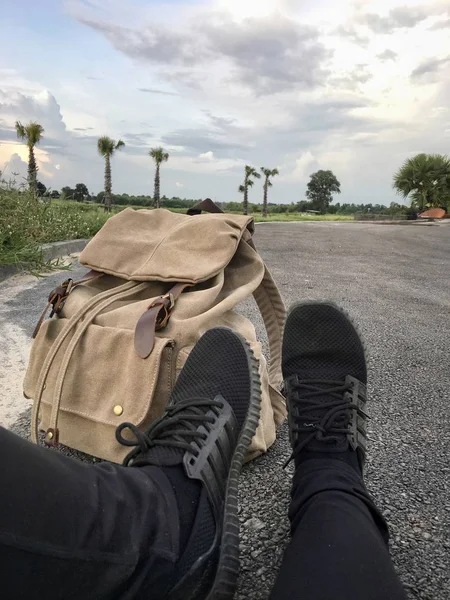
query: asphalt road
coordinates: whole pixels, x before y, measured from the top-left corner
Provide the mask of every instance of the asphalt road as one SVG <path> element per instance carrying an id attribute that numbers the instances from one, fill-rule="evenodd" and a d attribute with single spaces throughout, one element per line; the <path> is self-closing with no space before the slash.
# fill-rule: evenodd
<path id="1" fill-rule="evenodd" d="M 369 348 L 370 447 L 366 475 L 367 486 L 389 521 L 392 537 L 391 550 L 396 567 L 411 599 L 448 600 L 450 593 L 450 232 L 450 226 L 398 226 L 333 223 L 290 223 L 258 225 L 255 240 L 279 285 L 287 305 L 297 299 L 331 299 L 341 304 L 357 320 Z M 242 530 L 242 569 L 238 599 L 261 600 L 267 598 L 288 538 L 287 508 L 289 501 L 291 466 L 285 471 L 280 467 L 290 452 L 284 426 L 273 449 L 244 469 L 240 489 L 240 511 Z M 29 336 L 49 290 L 65 276 L 59 273 L 40 280 L 27 276 L 15 277 L 0 285 L 0 422 L 26 437 L 29 429 L 29 411 L 21 393 L 20 384 L 25 363 Z M 256 307 L 250 302 L 242 307 L 264 337 Z"/>

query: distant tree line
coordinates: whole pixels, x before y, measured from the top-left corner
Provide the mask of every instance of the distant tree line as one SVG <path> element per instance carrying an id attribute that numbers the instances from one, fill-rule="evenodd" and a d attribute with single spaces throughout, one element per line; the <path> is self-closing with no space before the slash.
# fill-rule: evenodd
<path id="1" fill-rule="evenodd" d="M 132 206 L 153 207 L 155 206 L 154 197 L 149 195 L 131 195 L 124 193 L 126 194 L 113 194 L 113 203 L 121 206 L 128 205 Z M 158 199 L 158 207 L 173 208 L 190 208 L 200 201 L 200 199 L 194 199 L 190 200 L 177 197 L 168 198 L 164 195 Z M 104 192 L 100 191 L 92 200 L 97 203 L 103 203 L 104 199 Z"/>
<path id="2" fill-rule="evenodd" d="M 331 203 L 326 209 L 327 214 L 352 215 L 357 213 L 393 215 L 400 214 L 413 217 L 417 212 L 414 207 L 408 206 L 393 202 L 390 206 L 379 204 Z M 102 204 L 104 203 L 104 190 L 95 195 L 89 195 L 86 184 L 78 184 L 73 188 L 66 186 L 60 192 L 53 190 L 48 192 L 44 190 L 47 197 Z M 307 200 L 303 200 L 298 202 L 286 204 L 267 203 L 267 214 L 283 214 L 305 212 L 322 212 L 317 209 L 317 203 Z M 114 204 L 122 206 L 154 207 L 153 197 L 149 195 L 131 195 L 125 194 L 112 194 L 112 200 Z M 173 197 L 169 198 L 164 195 L 160 198 L 160 206 L 169 209 L 189 209 L 203 199 L 192 199 Z M 242 202 L 216 202 L 224 211 L 235 212 L 242 212 Z M 262 203 L 248 203 L 248 213 L 264 213 L 264 202 Z"/>
<path id="3" fill-rule="evenodd" d="M 251 165 L 244 165 L 244 181 L 237 190 L 243 194 L 243 202 L 229 202 L 223 205 L 228 210 L 248 212 L 261 212 L 264 217 L 268 214 L 310 211 L 319 213 L 346 214 L 362 213 L 383 214 L 405 214 L 411 217 L 429 207 L 440 207 L 450 210 L 450 159 L 445 155 L 421 153 L 405 161 L 393 178 L 393 187 L 399 195 L 411 202 L 409 207 L 392 202 L 390 206 L 366 204 L 332 204 L 334 194 L 341 194 L 340 183 L 333 172 L 329 170 L 320 170 L 310 176 L 306 191 L 306 200 L 290 204 L 273 204 L 268 202 L 268 189 L 273 186 L 272 179 L 280 173 L 277 168 L 260 167 L 259 171 Z M 190 208 L 197 200 L 161 197 L 160 192 L 160 173 L 161 165 L 169 160 L 169 154 L 161 147 L 150 148 L 148 154 L 155 164 L 155 172 L 153 196 L 147 195 L 112 194 L 111 159 L 115 152 L 126 145 L 122 140 L 115 141 L 107 136 L 100 137 L 97 142 L 98 153 L 105 159 L 104 178 L 104 190 L 93 197 L 84 183 L 77 183 L 74 188 L 66 186 L 59 192 L 55 190 L 47 190 L 46 186 L 37 179 L 38 169 L 34 152 L 36 145 L 41 142 L 44 132 L 43 126 L 36 122 L 25 124 L 17 121 L 15 125 L 17 137 L 28 146 L 28 187 L 36 197 L 63 198 L 80 202 L 92 202 L 101 203 L 110 211 L 112 204 L 177 208 Z M 263 203 L 253 204 L 249 203 L 249 189 L 253 187 L 256 179 L 260 179 L 263 174 Z"/>
<path id="4" fill-rule="evenodd" d="M 389 206 L 378 204 L 370 204 L 338 203 L 327 206 L 326 212 L 329 214 L 346 215 L 351 215 L 359 213 L 367 214 L 394 215 L 406 215 L 414 218 L 417 212 L 414 207 L 399 204 L 394 202 Z M 268 204 L 268 214 L 279 214 L 305 212 L 322 212 L 317 209 L 317 203 L 305 200 L 299 202 L 287 204 Z M 250 205 L 253 211 L 258 212 L 260 205 Z"/>

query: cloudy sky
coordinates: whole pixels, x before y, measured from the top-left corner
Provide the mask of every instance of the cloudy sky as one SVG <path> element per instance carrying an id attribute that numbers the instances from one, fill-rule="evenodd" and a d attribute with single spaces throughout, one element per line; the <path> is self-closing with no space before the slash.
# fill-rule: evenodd
<path id="1" fill-rule="evenodd" d="M 123 139 L 127 147 L 113 158 L 113 187 L 115 192 L 152 193 L 153 168 L 147 153 L 151 146 L 164 145 L 171 157 L 163 167 L 162 190 L 167 196 L 212 197 L 220 201 L 237 200 L 244 164 L 279 168 L 280 173 L 271 192 L 272 201 L 289 202 L 303 199 L 309 175 L 319 168 L 333 170 L 342 184 L 341 202 L 390 202 L 396 198 L 391 188 L 392 173 L 406 157 L 419 152 L 450 152 L 450 0 L 163 0 L 21 0 L 3 3 L 0 25 L 0 169 L 7 175 L 26 172 L 27 149 L 15 140 L 14 120 L 39 120 L 46 132 L 38 152 L 39 178 L 54 189 L 84 181 L 94 194 L 103 188 L 103 163 L 96 153 L 96 140 L 101 134 Z M 259 183 L 251 192 L 251 201 L 260 201 L 262 194 Z"/>

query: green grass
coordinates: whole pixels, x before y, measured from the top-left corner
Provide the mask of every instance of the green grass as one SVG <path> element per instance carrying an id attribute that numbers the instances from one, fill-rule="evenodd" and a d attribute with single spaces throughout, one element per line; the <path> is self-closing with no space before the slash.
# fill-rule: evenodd
<path id="1" fill-rule="evenodd" d="M 0 187 L 0 265 L 19 265 L 25 269 L 35 271 L 45 266 L 51 268 L 52 264 L 45 264 L 41 249 L 41 244 L 71 239 L 89 238 L 96 234 L 112 214 L 117 214 L 127 206 L 114 206 L 111 213 L 106 213 L 102 205 L 77 203 L 72 201 L 56 200 L 45 202 L 38 201 L 28 192 L 23 192 L 5 187 Z M 329 215 L 312 215 L 296 213 L 271 214 L 265 219 L 258 212 L 254 216 L 256 222 L 267 222 L 280 221 L 284 222 L 299 221 L 345 221 L 352 220 L 353 216 Z M 171 209 L 178 213 L 184 213 L 185 209 Z M 139 209 L 144 207 L 136 206 L 131 208 Z"/>
<path id="2" fill-rule="evenodd" d="M 73 203 L 66 203 L 58 202 L 44 203 L 37 200 L 29 193 L 0 187 L 0 264 L 7 265 L 19 265 L 25 268 L 35 270 L 46 265 L 41 252 L 41 244 L 70 239 L 88 238 L 93 236 L 103 225 L 109 217 L 101 207 L 90 207 Z"/>

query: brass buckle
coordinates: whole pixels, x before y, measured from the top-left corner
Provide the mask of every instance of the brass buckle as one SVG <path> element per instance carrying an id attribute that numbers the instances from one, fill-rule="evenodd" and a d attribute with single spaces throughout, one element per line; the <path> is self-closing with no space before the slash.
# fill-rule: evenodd
<path id="1" fill-rule="evenodd" d="M 148 311 L 149 310 L 155 307 L 160 306 L 161 307 L 158 313 L 156 318 L 155 329 L 158 330 L 164 328 L 167 324 L 170 318 L 173 309 L 175 305 L 175 300 L 173 294 L 167 293 L 156 300 L 148 307 Z"/>
<path id="2" fill-rule="evenodd" d="M 172 293 L 168 293 L 161 297 L 170 301 L 168 309 L 170 311 L 172 311 L 175 305 L 175 301 L 174 297 Z"/>
<path id="3" fill-rule="evenodd" d="M 73 279 L 68 279 L 59 286 L 52 291 L 50 295 L 48 300 L 52 305 L 52 309 L 50 314 L 50 318 L 59 313 L 62 309 L 67 298 L 73 287 Z"/>

